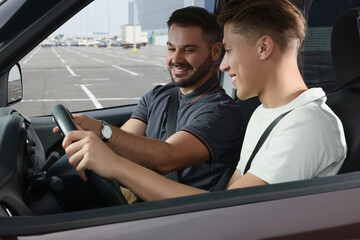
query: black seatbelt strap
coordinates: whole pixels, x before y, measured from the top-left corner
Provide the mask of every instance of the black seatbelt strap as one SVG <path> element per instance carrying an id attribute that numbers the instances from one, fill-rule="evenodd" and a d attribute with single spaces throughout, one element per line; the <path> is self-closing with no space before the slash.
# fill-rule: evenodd
<path id="1" fill-rule="evenodd" d="M 175 91 L 171 97 L 169 103 L 169 105 L 167 111 L 167 121 L 166 125 L 167 131 L 167 138 L 168 138 L 176 132 L 177 119 L 179 104 L 179 98 L 178 91 Z"/>
<path id="2" fill-rule="evenodd" d="M 242 148 L 239 148 L 236 155 L 236 159 L 232 161 L 230 165 L 229 165 L 224 173 L 221 177 L 219 181 L 215 186 L 213 190 L 214 191 L 212 192 L 225 190 L 230 180 L 233 175 L 236 168 L 238 164 L 238 162 L 240 155 L 240 149 Z"/>
<path id="3" fill-rule="evenodd" d="M 267 128 L 261 136 L 252 153 L 246 165 L 243 175 L 249 170 L 252 162 L 257 153 L 265 141 L 272 130 L 282 118 L 290 112 L 293 110 L 291 110 L 282 114 L 275 119 Z"/>
<path id="4" fill-rule="evenodd" d="M 176 131 L 177 119 L 179 104 L 179 97 L 178 90 L 176 90 L 171 97 L 169 103 L 167 111 L 167 119 L 166 126 L 167 138 L 168 138 L 173 135 Z M 179 181 L 178 176 L 178 172 L 176 171 L 171 171 L 167 176 L 167 178 L 177 182 Z"/>

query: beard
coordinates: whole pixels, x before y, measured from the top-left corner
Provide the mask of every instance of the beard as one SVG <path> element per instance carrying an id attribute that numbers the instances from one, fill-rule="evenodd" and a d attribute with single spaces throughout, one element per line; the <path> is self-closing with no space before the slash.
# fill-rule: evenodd
<path id="1" fill-rule="evenodd" d="M 211 68 L 213 63 L 212 60 L 210 53 L 209 55 L 201 65 L 196 70 L 192 70 L 195 69 L 189 64 L 175 64 L 171 63 L 168 68 L 171 78 L 173 83 L 179 87 L 183 88 L 187 88 L 190 87 L 195 84 L 207 75 Z M 189 77 L 180 81 L 175 81 L 173 76 L 171 72 L 171 68 L 174 66 L 179 67 L 190 68 L 192 72 L 191 73 Z M 181 78 L 182 74 L 175 74 L 176 79 L 177 78 Z"/>

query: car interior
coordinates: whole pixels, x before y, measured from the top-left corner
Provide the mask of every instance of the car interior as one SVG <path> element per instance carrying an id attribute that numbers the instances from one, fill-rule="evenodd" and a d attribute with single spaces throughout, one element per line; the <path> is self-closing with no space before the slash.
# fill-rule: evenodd
<path id="1" fill-rule="evenodd" d="M 52 121 L 52 116 L 36 117 L 29 118 L 9 107 L 0 107 L 0 217 L 45 216 L 30 223 L 27 218 L 12 218 L 10 222 L 4 222 L 3 228 L 6 233 L 11 235 L 20 229 L 12 229 L 11 224 L 28 224 L 21 231 L 25 234 L 92 226 L 102 224 L 127 221 L 203 210 L 265 201 L 269 201 L 312 194 L 360 187 L 360 163 L 358 159 L 360 155 L 360 128 L 356 127 L 360 120 L 360 116 L 356 109 L 360 99 L 360 67 L 360 34 L 359 25 L 360 9 L 350 9 L 345 11 L 338 17 L 333 25 L 331 40 L 331 52 L 332 64 L 337 82 L 326 85 L 315 84 L 323 87 L 329 93 L 327 103 L 343 123 L 348 149 L 347 156 L 338 176 L 329 177 L 226 191 L 222 191 L 224 187 L 213 193 L 160 201 L 127 205 L 118 189 L 119 183 L 103 179 L 90 172 L 91 183 L 84 183 L 63 156 L 64 152 L 61 146 L 62 137 L 48 132 L 56 125 Z M 129 105 L 83 112 L 90 116 L 110 123 L 120 127 L 130 117 L 135 105 Z M 235 100 L 242 106 L 244 119 L 247 123 L 254 109 L 260 104 L 259 99 L 255 97 L 245 101 Z M 228 93 L 236 99 L 234 90 L 231 85 L 231 79 L 225 74 L 221 74 L 222 84 Z M 17 78 L 21 77 L 21 65 L 14 65 L 13 70 Z M 57 223 L 48 226 L 46 230 L 35 225 L 40 223 L 46 226 L 46 222 Z M 233 165 L 224 178 L 229 178 L 237 165 Z M 75 216 L 71 226 L 65 223 Z M 334 88 L 346 84 L 340 91 Z M 217 1 L 219 7 L 225 1 Z"/>

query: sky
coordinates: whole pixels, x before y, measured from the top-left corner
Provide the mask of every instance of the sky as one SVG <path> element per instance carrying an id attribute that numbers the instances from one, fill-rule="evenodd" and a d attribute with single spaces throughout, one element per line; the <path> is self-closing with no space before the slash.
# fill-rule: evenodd
<path id="1" fill-rule="evenodd" d="M 128 0 L 95 0 L 58 29 L 50 36 L 56 36 L 60 34 L 64 34 L 65 38 L 72 37 L 76 35 L 83 35 L 96 32 L 104 33 L 108 33 L 110 30 L 110 34 L 119 36 L 121 25 L 128 24 Z"/>

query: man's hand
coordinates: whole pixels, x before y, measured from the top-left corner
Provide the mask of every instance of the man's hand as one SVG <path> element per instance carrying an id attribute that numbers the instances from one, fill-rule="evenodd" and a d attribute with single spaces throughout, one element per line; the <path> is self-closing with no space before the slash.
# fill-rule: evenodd
<path id="1" fill-rule="evenodd" d="M 100 139 L 101 137 L 100 132 L 102 125 L 101 121 L 95 119 L 83 114 L 72 114 L 73 120 L 76 126 L 79 130 L 91 131 L 95 133 Z M 57 126 L 53 128 L 53 133 L 58 134 L 56 133 L 61 133 L 61 132 L 58 126 Z M 55 122 L 54 120 L 53 118 L 53 122 Z"/>
<path id="2" fill-rule="evenodd" d="M 62 145 L 69 159 L 69 163 L 75 168 L 81 178 L 85 181 L 87 181 L 87 177 L 84 170 L 90 170 L 94 172 L 98 175 L 105 178 L 109 179 L 113 179 L 115 176 L 114 172 L 116 164 L 117 155 L 103 143 L 99 137 L 91 131 L 70 131 L 66 136 L 63 141 Z"/>

